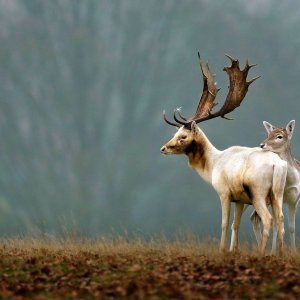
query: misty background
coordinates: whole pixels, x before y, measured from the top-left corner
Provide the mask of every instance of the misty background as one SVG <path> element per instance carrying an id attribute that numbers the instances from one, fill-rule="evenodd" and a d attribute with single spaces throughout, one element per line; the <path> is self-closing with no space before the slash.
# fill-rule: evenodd
<path id="1" fill-rule="evenodd" d="M 300 160 L 300 108 L 299 91 L 300 69 L 300 1 L 282 1 L 275 4 L 272 0 L 238 1 L 225 1 L 191 0 L 187 1 L 133 0 L 120 1 L 88 0 L 84 1 L 64 0 L 0 0 L 0 231 L 2 236 L 39 232 L 59 235 L 66 228 L 85 236 L 95 236 L 115 231 L 137 232 L 143 235 L 163 234 L 168 237 L 184 230 L 194 233 L 201 238 L 212 236 L 219 239 L 221 222 L 221 210 L 218 196 L 212 188 L 187 166 L 187 158 L 183 156 L 162 156 L 158 150 L 176 132 L 162 120 L 163 108 L 170 117 L 175 107 L 182 107 L 184 115 L 191 115 L 195 109 L 202 90 L 202 79 L 197 57 L 198 50 L 204 60 L 208 60 L 221 90 L 216 100 L 221 104 L 227 95 L 228 78 L 222 68 L 230 63 L 224 54 L 228 53 L 239 59 L 242 67 L 248 57 L 250 62 L 259 64 L 249 74 L 249 79 L 258 75 L 263 76 L 252 85 L 241 106 L 229 115 L 236 120 L 213 119 L 200 125 L 216 148 L 221 149 L 234 145 L 257 146 L 267 136 L 261 121 L 266 120 L 277 126 L 285 126 L 289 120 L 296 119 L 296 129 L 293 138 L 293 153 Z M 249 218 L 252 208 L 248 209 L 242 220 L 241 236 L 245 238 L 253 236 Z M 300 219 L 298 211 L 296 225 L 299 238 Z"/>

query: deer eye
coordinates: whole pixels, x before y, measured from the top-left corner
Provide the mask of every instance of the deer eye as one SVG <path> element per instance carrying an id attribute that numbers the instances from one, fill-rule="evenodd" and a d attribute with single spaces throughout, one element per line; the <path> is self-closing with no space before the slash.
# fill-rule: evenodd
<path id="1" fill-rule="evenodd" d="M 279 139 L 282 139 L 283 137 L 284 136 L 280 135 L 276 137 Z"/>
<path id="2" fill-rule="evenodd" d="M 183 140 L 187 138 L 187 136 L 185 135 L 184 135 L 179 138 Z"/>

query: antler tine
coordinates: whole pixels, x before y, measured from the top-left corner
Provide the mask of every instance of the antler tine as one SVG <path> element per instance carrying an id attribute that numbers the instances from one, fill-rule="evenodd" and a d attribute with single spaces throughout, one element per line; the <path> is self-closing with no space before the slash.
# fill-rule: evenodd
<path id="1" fill-rule="evenodd" d="M 188 119 L 182 115 L 180 111 L 177 111 L 178 114 L 182 120 L 187 121 Z"/>
<path id="2" fill-rule="evenodd" d="M 190 122 L 183 121 L 178 119 L 176 115 L 176 112 L 179 112 L 176 108 L 173 113 L 173 117 L 176 122 L 182 125 L 188 125 L 186 124 Z"/>
<path id="3" fill-rule="evenodd" d="M 229 58 L 233 64 L 235 61 L 235 63 L 239 61 L 228 54 L 225 54 L 225 56 Z"/>
<path id="4" fill-rule="evenodd" d="M 176 112 L 177 112 L 179 116 L 183 121 L 187 121 L 188 119 L 181 114 L 181 107 L 177 108 L 176 107 Z"/>
<path id="5" fill-rule="evenodd" d="M 163 110 L 163 117 L 166 123 L 168 123 L 168 124 L 176 127 L 180 127 L 180 125 L 172 122 L 167 119 L 166 117 L 165 110 Z"/>
<path id="6" fill-rule="evenodd" d="M 209 117 L 201 118 L 201 117 L 194 120 L 197 123 L 210 119 L 217 117 L 221 117 L 226 119 L 230 119 L 224 116 L 229 113 L 235 109 L 240 105 L 244 98 L 248 90 L 249 85 L 261 76 L 258 76 L 247 82 L 246 80 L 249 69 L 255 65 L 249 65 L 248 60 L 244 69 L 240 71 L 239 61 L 227 54 L 225 54 L 231 61 L 231 67 L 224 67 L 224 71 L 228 74 L 230 83 L 229 87 L 229 91 L 225 101 L 223 105 L 220 110 L 214 113 L 211 113 Z"/>
<path id="7" fill-rule="evenodd" d="M 257 76 L 255 77 L 246 83 L 249 85 L 261 77 L 262 76 Z"/>
<path id="8" fill-rule="evenodd" d="M 248 68 L 249 69 L 255 66 L 257 66 L 257 64 L 249 64 L 249 62 L 247 58 L 245 68 Z"/>

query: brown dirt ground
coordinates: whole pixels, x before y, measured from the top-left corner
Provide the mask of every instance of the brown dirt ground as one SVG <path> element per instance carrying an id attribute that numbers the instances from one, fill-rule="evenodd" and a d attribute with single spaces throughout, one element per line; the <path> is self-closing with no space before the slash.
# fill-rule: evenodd
<path id="1" fill-rule="evenodd" d="M 145 242 L 139 241 L 129 242 L 121 239 L 104 239 L 93 241 L 74 241 L 66 240 L 53 242 L 45 240 L 29 239 L 9 239 L 0 241 L 0 299 L 157 299 L 300 299 L 300 255 L 291 256 L 287 254 L 282 258 L 271 256 L 259 257 L 255 255 L 255 249 L 243 251 L 237 254 L 219 255 L 216 246 L 202 246 L 196 242 L 167 242 L 151 241 Z"/>

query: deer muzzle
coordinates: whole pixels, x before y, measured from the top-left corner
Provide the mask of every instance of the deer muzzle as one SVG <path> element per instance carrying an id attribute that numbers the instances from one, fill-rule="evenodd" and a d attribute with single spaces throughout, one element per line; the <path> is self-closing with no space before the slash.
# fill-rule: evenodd
<path id="1" fill-rule="evenodd" d="M 260 148 L 265 149 L 266 145 L 265 143 L 261 143 L 260 146 Z"/>
<path id="2" fill-rule="evenodd" d="M 164 154 L 165 154 L 166 148 L 164 145 L 160 150 L 161 153 Z"/>

